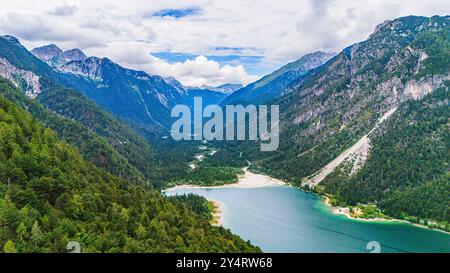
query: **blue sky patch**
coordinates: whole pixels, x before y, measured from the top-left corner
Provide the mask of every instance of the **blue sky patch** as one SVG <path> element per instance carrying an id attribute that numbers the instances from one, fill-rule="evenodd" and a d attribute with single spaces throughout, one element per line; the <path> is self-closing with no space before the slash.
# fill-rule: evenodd
<path id="1" fill-rule="evenodd" d="M 165 17 L 180 18 L 188 16 L 193 15 L 199 14 L 201 11 L 201 9 L 197 7 L 193 7 L 195 8 L 177 9 L 164 9 L 156 12 L 152 14 L 152 17 Z"/>

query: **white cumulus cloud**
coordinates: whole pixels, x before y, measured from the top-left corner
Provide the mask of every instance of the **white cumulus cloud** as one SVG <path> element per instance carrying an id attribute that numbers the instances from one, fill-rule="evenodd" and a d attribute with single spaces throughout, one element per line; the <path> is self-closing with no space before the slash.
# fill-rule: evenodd
<path id="1" fill-rule="evenodd" d="M 153 61 L 148 66 L 148 70 L 163 76 L 173 76 L 185 85 L 190 86 L 200 86 L 204 85 L 217 86 L 226 83 L 236 83 L 247 84 L 257 80 L 260 77 L 248 74 L 242 65 L 233 66 L 229 65 L 225 65 L 221 66 L 218 62 L 206 59 L 208 58 L 202 55 L 200 55 L 193 59 L 187 60 L 184 62 L 169 63 L 153 56 L 152 57 Z"/>

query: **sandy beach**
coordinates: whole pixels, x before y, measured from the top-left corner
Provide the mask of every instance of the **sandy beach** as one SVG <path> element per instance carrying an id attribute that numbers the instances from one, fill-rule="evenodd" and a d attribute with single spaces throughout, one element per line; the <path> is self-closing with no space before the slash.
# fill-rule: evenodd
<path id="1" fill-rule="evenodd" d="M 232 184 L 228 184 L 219 186 L 200 186 L 188 184 L 179 185 L 174 187 L 163 190 L 163 192 L 168 192 L 180 189 L 197 188 L 206 188 L 204 189 L 213 188 L 255 188 L 277 186 L 288 185 L 287 183 L 278 179 L 273 178 L 269 176 L 261 174 L 256 174 L 248 170 L 248 167 L 243 168 L 244 174 L 238 176 L 238 182 Z"/>
<path id="2" fill-rule="evenodd" d="M 213 215 L 212 225 L 218 226 L 222 226 L 223 224 L 223 212 L 224 214 L 223 204 L 216 200 L 208 199 L 208 200 L 214 204 L 214 208 Z"/>

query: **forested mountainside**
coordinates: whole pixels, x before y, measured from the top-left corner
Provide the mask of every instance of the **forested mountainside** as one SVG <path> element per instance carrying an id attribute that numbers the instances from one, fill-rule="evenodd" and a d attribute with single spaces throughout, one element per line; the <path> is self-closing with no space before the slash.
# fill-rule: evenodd
<path id="1" fill-rule="evenodd" d="M 23 92 L 14 87 L 10 81 L 0 77 L 0 94 L 22 108 L 27 110 L 32 116 L 54 131 L 58 137 L 75 147 L 80 151 L 84 158 L 98 167 L 103 168 L 112 174 L 124 179 L 138 183 L 148 184 L 143 174 L 139 171 L 119 152 L 103 137 L 72 119 L 68 119 L 49 110 L 36 101 L 28 98 Z"/>
<path id="2" fill-rule="evenodd" d="M 409 16 L 386 22 L 378 26 L 376 30 L 367 40 L 348 47 L 325 64 L 312 70 L 288 87 L 290 93 L 275 102 L 280 108 L 280 147 L 276 152 L 264 153 L 259 151 L 259 145 L 249 145 L 249 143 L 233 148 L 243 152 L 243 156 L 252 161 L 254 168 L 259 168 L 272 175 L 289 180 L 296 184 L 317 185 L 328 173 L 323 168 L 331 170 L 340 163 L 339 158 L 354 162 L 353 174 L 355 178 L 346 183 L 330 183 L 328 189 L 349 203 L 362 202 L 383 202 L 380 206 L 393 215 L 404 213 L 422 217 L 433 217 L 441 220 L 448 219 L 448 211 L 431 212 L 424 203 L 422 212 L 417 206 L 407 209 L 408 203 L 400 203 L 394 206 L 393 197 L 402 195 L 415 196 L 420 187 L 426 187 L 431 183 L 439 183 L 445 165 L 448 171 L 448 145 L 443 147 L 445 153 L 431 154 L 421 166 L 422 171 L 412 165 L 405 167 L 389 164 L 404 159 L 403 155 L 395 152 L 383 155 L 384 165 L 376 158 L 374 142 L 381 145 L 386 137 L 393 139 L 392 135 L 412 134 L 396 138 L 398 147 L 402 147 L 402 152 L 420 157 L 429 154 L 427 146 L 406 144 L 413 141 L 417 132 L 393 125 L 384 136 L 378 136 L 390 114 L 396 115 L 396 109 L 403 109 L 405 103 L 412 100 L 420 100 L 440 87 L 448 88 L 450 64 L 450 17 L 421 17 Z M 438 131 L 448 127 L 448 122 L 437 127 L 425 127 L 429 144 L 441 145 L 438 138 L 430 137 L 436 135 L 444 136 Z M 378 163 L 376 170 L 372 168 L 372 178 L 368 179 L 369 166 L 362 168 L 367 163 L 371 161 L 372 156 Z M 429 108 L 430 116 L 437 118 L 449 107 L 443 108 Z M 398 119 L 405 118 L 404 124 L 415 123 L 407 117 L 398 115 Z M 388 198 L 379 191 L 393 192 Z M 440 204 L 448 207 L 449 201 L 447 196 L 446 201 Z M 439 118 L 432 122 L 445 122 L 446 119 Z M 395 176 L 381 176 L 395 171 Z M 350 185 L 360 185 L 350 192 Z M 432 175 L 436 171 L 436 178 Z"/>
<path id="3" fill-rule="evenodd" d="M 203 201 L 190 200 L 189 207 L 183 202 L 164 198 L 158 192 L 146 189 L 141 186 L 116 177 L 94 166 L 83 159 L 76 149 L 59 141 L 51 130 L 41 125 L 35 118 L 0 95 L 0 245 L 3 252 L 66 252 L 68 242 L 75 241 L 80 242 L 82 252 L 243 252 L 260 250 L 222 228 L 211 226 L 203 214 L 193 212 L 193 208 L 200 206 L 194 203 Z"/>
<path id="4" fill-rule="evenodd" d="M 289 63 L 272 73 L 253 83 L 252 83 L 228 96 L 228 97 L 221 102 L 222 105 L 232 104 L 241 104 L 245 105 L 250 104 L 266 104 L 281 97 L 281 96 L 286 95 L 289 89 L 286 89 L 291 83 L 298 80 L 310 70 L 318 67 L 325 63 L 335 55 L 334 53 L 327 53 L 319 51 L 313 53 L 307 54 L 296 61 Z"/>
<path id="5" fill-rule="evenodd" d="M 50 88 L 40 94 L 37 99 L 41 103 L 46 107 L 57 113 L 62 115 L 67 118 L 75 120 L 104 138 L 122 155 L 127 159 L 130 164 L 134 166 L 154 185 L 158 187 L 170 179 L 184 174 L 187 168 L 188 157 L 192 157 L 193 152 L 187 147 L 181 150 L 180 145 L 171 139 L 155 141 L 155 138 L 161 138 L 165 131 L 154 131 L 155 126 L 150 125 L 130 122 L 129 124 L 125 124 L 99 108 L 92 102 L 88 100 L 78 92 L 74 90 L 57 87 Z M 178 150 L 174 150 L 169 146 L 178 147 Z M 165 158 L 170 158 L 171 161 L 166 161 Z"/>
<path id="6" fill-rule="evenodd" d="M 401 105 L 395 113 L 371 135 L 371 147 L 370 155 L 364 165 L 358 172 L 351 174 L 352 162 L 344 162 L 322 182 L 323 190 L 336 196 L 339 201 L 345 204 L 368 203 L 375 202 L 390 215 L 403 218 L 413 215 L 421 218 L 442 220 L 450 222 L 450 180 L 448 163 L 450 159 L 450 122 L 449 100 L 450 96 L 450 82 L 446 82 L 446 86 L 438 89 L 421 100 L 407 102 Z"/>
<path id="7" fill-rule="evenodd" d="M 91 138 L 82 140 L 76 138 L 79 128 L 84 126 L 83 131 L 89 130 L 106 140 L 108 145 L 113 148 L 148 180 L 157 187 L 161 187 L 171 178 L 185 175 L 187 168 L 187 163 L 193 155 L 189 147 L 181 147 L 169 140 L 161 141 L 161 137 L 168 134 L 161 127 L 150 124 L 133 123 L 130 119 L 128 124 L 126 124 L 100 108 L 76 90 L 66 87 L 62 75 L 45 63 L 37 58 L 23 47 L 18 40 L 10 36 L 2 36 L 0 40 L 0 75 L 14 82 L 29 98 L 34 98 L 49 110 L 60 115 L 65 118 L 77 123 L 77 132 L 68 130 L 66 125 L 53 124 L 40 120 L 57 132 L 59 136 L 68 140 L 73 139 L 68 142 L 80 149 L 86 159 L 101 160 L 94 164 L 107 166 L 115 175 L 124 175 L 116 165 L 111 163 L 116 160 L 114 154 L 101 153 L 103 145 Z M 160 149 L 156 150 L 151 146 L 151 142 Z"/>

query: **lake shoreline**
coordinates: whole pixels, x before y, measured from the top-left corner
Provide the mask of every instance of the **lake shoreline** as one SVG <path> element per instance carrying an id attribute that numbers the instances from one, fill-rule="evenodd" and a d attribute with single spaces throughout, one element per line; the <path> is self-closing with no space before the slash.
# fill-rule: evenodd
<path id="1" fill-rule="evenodd" d="M 285 182 L 278 179 L 273 178 L 267 175 L 259 174 L 254 173 L 248 170 L 248 167 L 243 168 L 244 174 L 238 176 L 238 182 L 235 183 L 217 186 L 201 186 L 189 184 L 184 184 L 175 186 L 161 191 L 163 193 L 185 189 L 207 189 L 230 188 L 255 188 L 268 187 L 285 186 L 290 185 Z M 224 221 L 224 205 L 217 200 L 207 198 L 207 200 L 213 203 L 214 207 L 212 214 L 213 218 L 212 225 L 218 226 L 222 226 Z"/>
<path id="2" fill-rule="evenodd" d="M 243 168 L 244 174 L 238 177 L 238 182 L 234 183 L 217 186 L 202 186 L 187 184 L 178 185 L 161 191 L 164 192 L 162 193 L 184 189 L 207 189 L 230 188 L 254 188 L 267 187 L 288 186 L 293 186 L 289 183 L 263 174 L 257 174 L 250 171 L 246 167 Z M 316 193 L 294 186 L 293 187 L 301 191 L 315 195 L 316 195 L 322 198 L 321 202 L 330 207 L 330 213 L 337 215 L 343 215 L 348 218 L 356 221 L 373 222 L 396 222 L 409 224 L 418 227 L 441 232 L 450 235 L 450 232 L 445 230 L 430 227 L 426 225 L 411 222 L 406 220 L 393 218 L 392 219 L 376 218 L 363 218 L 353 217 L 350 213 L 350 208 L 346 207 L 337 207 L 330 204 L 329 199 L 326 195 Z M 220 209 L 220 213 L 212 213 L 220 218 L 219 222 L 223 224 L 223 204 L 222 204 L 216 200 L 207 200 L 214 202 Z"/>
<path id="3" fill-rule="evenodd" d="M 224 205 L 221 215 L 223 220 L 222 226 L 245 240 L 249 240 L 266 252 L 367 252 L 366 243 L 372 241 L 378 241 L 383 244 L 383 252 L 450 252 L 450 235 L 402 223 L 374 222 L 364 222 L 333 214 L 320 197 L 315 194 L 299 190 L 294 187 L 280 186 L 280 187 L 212 189 L 188 189 L 167 193 L 168 196 L 195 194 L 210 200 L 216 200 Z M 217 212 L 211 202 L 208 202 L 209 213 L 208 222 L 213 222 L 213 211 Z"/>
<path id="4" fill-rule="evenodd" d="M 342 215 L 350 219 L 358 221 L 369 222 L 395 222 L 409 224 L 418 227 L 422 228 L 436 231 L 444 233 L 450 235 L 450 232 L 441 229 L 433 228 L 423 224 L 414 223 L 406 220 L 393 218 L 389 219 L 381 218 L 361 218 L 352 216 L 350 212 L 350 208 L 346 207 L 343 207 L 333 206 L 330 202 L 328 197 L 324 195 L 316 194 L 322 198 L 322 202 L 326 205 L 330 207 L 330 212 L 337 215 Z"/>

